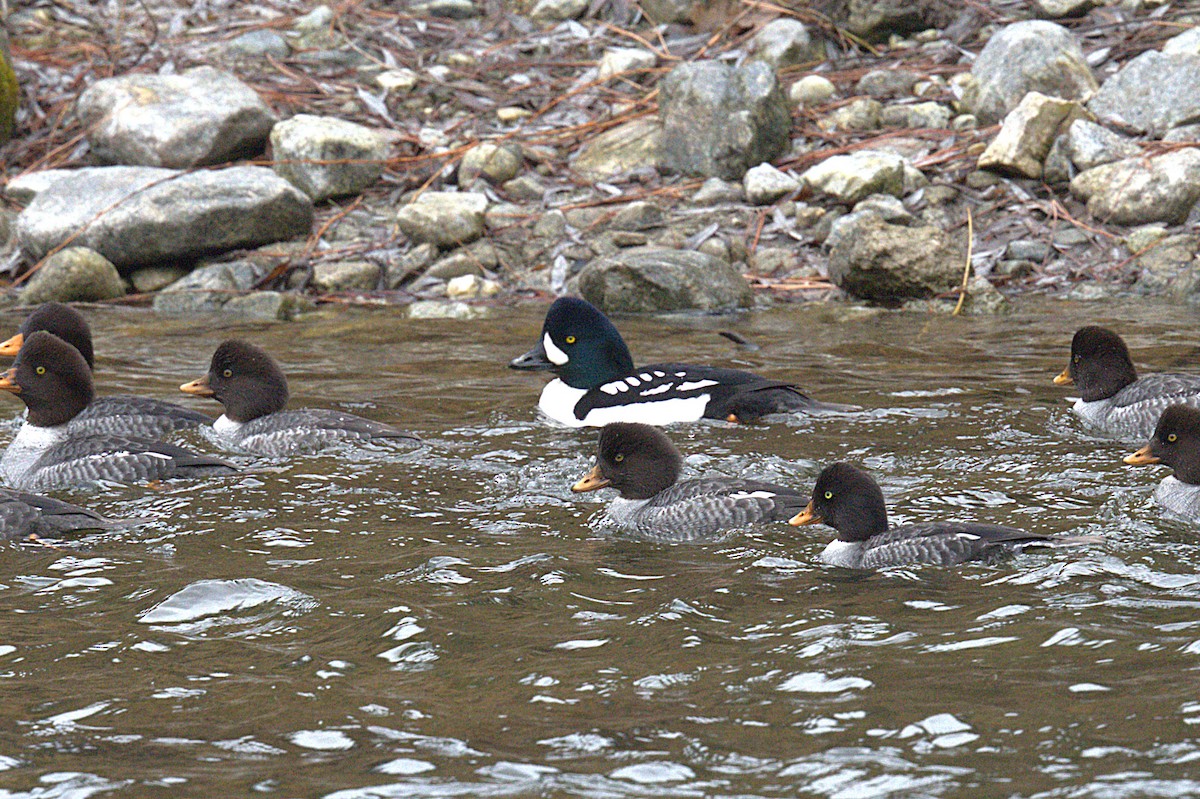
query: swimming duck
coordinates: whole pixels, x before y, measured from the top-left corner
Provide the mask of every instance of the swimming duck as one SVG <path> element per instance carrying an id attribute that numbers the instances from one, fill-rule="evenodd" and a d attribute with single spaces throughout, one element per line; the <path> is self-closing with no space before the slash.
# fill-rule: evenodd
<path id="1" fill-rule="evenodd" d="M 886 506 L 882 490 L 869 475 L 849 463 L 839 462 L 826 467 L 819 475 L 809 504 L 789 522 L 795 526 L 823 523 L 834 528 L 839 535 L 822 552 L 820 559 L 829 565 L 858 569 L 868 569 L 921 564 L 951 566 L 974 560 L 992 560 L 1028 545 L 1051 545 L 1094 543 L 1100 539 L 1087 536 L 1049 536 L 1000 525 L 965 522 L 929 522 L 889 528 Z"/>
<path id="2" fill-rule="evenodd" d="M 145 438 L 156 438 L 174 431 L 211 424 L 212 418 L 197 411 L 157 399 L 132 395 L 96 397 L 92 403 L 71 421 L 71 433 L 77 435 L 103 434 L 107 433 Z M 29 334 L 40 330 L 50 332 L 77 349 L 85 360 L 90 370 L 94 369 L 94 355 L 92 335 L 84 316 L 69 306 L 55 302 L 48 302 L 35 309 L 23 322 L 17 334 L 0 344 L 0 355 L 16 356 Z"/>
<path id="3" fill-rule="evenodd" d="M 749 422 L 769 413 L 855 410 L 853 406 L 827 404 L 813 400 L 788 381 L 773 380 L 740 370 L 676 363 L 664 363 L 635 368 L 628 348 L 612 322 L 594 306 L 580 298 L 564 297 L 557 299 L 547 312 L 540 341 L 533 349 L 509 362 L 512 369 L 553 371 L 557 376 L 542 391 L 538 407 L 548 418 L 570 427 L 600 426 L 617 421 L 639 422 L 657 425 L 694 421 L 704 418 Z"/>
<path id="4" fill-rule="evenodd" d="M 57 537 L 78 531 L 111 529 L 131 522 L 109 519 L 85 508 L 58 499 L 20 491 L 0 488 L 0 539 L 12 540 L 34 537 Z"/>
<path id="5" fill-rule="evenodd" d="M 71 428 L 70 421 L 87 408 L 94 396 L 90 369 L 78 350 L 50 333 L 38 331 L 28 335 L 13 366 L 0 377 L 0 389 L 16 394 L 27 406 L 27 418 L 0 460 L 0 473 L 9 486 L 27 491 L 44 491 L 104 482 L 140 483 L 176 477 L 195 477 L 236 473 L 238 468 L 226 461 L 163 442 L 112 435 L 80 435 Z"/>
<path id="6" fill-rule="evenodd" d="M 1133 465 L 1161 463 L 1172 468 L 1175 474 L 1165 478 L 1156 489 L 1155 498 L 1158 503 L 1172 512 L 1194 519 L 1200 519 L 1200 410 L 1186 405 L 1172 405 L 1164 410 L 1148 443 L 1134 453 L 1125 457 L 1124 462 Z"/>
<path id="7" fill-rule="evenodd" d="M 224 414 L 212 425 L 215 436 L 225 445 L 244 452 L 270 456 L 279 456 L 302 451 L 314 451 L 336 443 L 385 439 L 393 440 L 420 441 L 417 437 L 386 424 L 347 413 L 329 409 L 305 409 L 285 410 L 289 396 L 286 378 L 277 364 L 265 351 L 245 341 L 232 339 L 222 343 L 213 354 L 207 375 L 180 386 L 185 393 L 212 398 L 224 405 Z"/>
<path id="8" fill-rule="evenodd" d="M 759 481 L 722 477 L 694 479 L 678 482 L 682 464 L 682 456 L 661 430 L 645 424 L 617 422 L 606 425 L 600 432 L 596 464 L 590 473 L 572 486 L 574 492 L 585 492 L 607 487 L 615 489 L 620 495 L 608 505 L 607 514 L 619 529 L 657 540 L 688 541 L 714 536 L 726 530 L 762 521 L 785 521 L 804 505 L 804 497 L 795 490 Z"/>
<path id="9" fill-rule="evenodd" d="M 1057 385 L 1074 384 L 1079 388 L 1081 396 L 1074 401 L 1073 411 L 1087 426 L 1110 436 L 1127 440 L 1145 440 L 1151 436 L 1161 413 L 1170 404 L 1200 405 L 1200 375 L 1174 374 L 1156 374 L 1138 377 L 1125 342 L 1113 331 L 1097 326 L 1086 326 L 1078 330 L 1073 337 L 1069 365 L 1053 380 Z"/>

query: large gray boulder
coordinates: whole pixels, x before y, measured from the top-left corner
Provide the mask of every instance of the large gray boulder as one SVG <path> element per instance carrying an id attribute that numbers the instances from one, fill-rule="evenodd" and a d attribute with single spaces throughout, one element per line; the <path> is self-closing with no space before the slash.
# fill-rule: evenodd
<path id="1" fill-rule="evenodd" d="M 29 280 L 21 296 L 22 304 L 32 305 L 52 301 L 65 302 L 80 301 L 84 302 L 108 300 L 124 296 L 125 289 L 116 267 L 101 254 L 85 247 L 68 247 L 47 258 Z"/>
<path id="2" fill-rule="evenodd" d="M 1108 79 L 1088 104 L 1089 109 L 1103 120 L 1158 137 L 1169 129 L 1200 120 L 1200 55 L 1167 55 L 1151 50 L 1139 55 Z"/>
<path id="3" fill-rule="evenodd" d="M 941 228 L 930 226 L 907 227 L 888 223 L 873 213 L 863 213 L 839 229 L 830 253 L 828 271 L 830 279 L 847 293 L 862 299 L 889 304 L 908 299 L 924 299 L 955 290 L 961 284 L 964 254 L 959 242 L 953 241 Z"/>
<path id="4" fill-rule="evenodd" d="M 149 167 L 114 166 L 81 169 L 46 186 L 18 217 L 18 241 L 24 253 L 35 261 L 66 240 L 98 251 L 124 272 L 139 265 L 192 260 L 203 255 L 290 239 L 310 233 L 313 217 L 312 200 L 267 168 L 247 166 L 189 173 Z"/>
<path id="5" fill-rule="evenodd" d="M 752 290 L 742 275 L 731 265 L 713 256 L 701 252 L 649 247 L 640 247 L 621 251 L 612 256 L 596 259 L 583 268 L 578 277 L 579 292 L 584 298 L 606 312 L 648 312 L 694 310 L 716 312 L 751 306 L 753 299 Z"/>
<path id="6" fill-rule="evenodd" d="M 972 69 L 973 82 L 964 91 L 963 102 L 985 125 L 997 122 L 1016 106 L 1029 91 L 1038 91 L 1049 96 L 1070 100 L 1083 100 L 1097 89 L 1097 84 L 1078 42 L 1068 30 L 1051 22 L 1036 20 L 1011 24 L 992 36 L 977 58 Z"/>
<path id="7" fill-rule="evenodd" d="M 336 118 L 300 114 L 274 125 L 270 133 L 275 172 L 304 192 L 316 202 L 333 197 L 358 194 L 379 179 L 388 153 L 388 143 L 380 133 L 364 126 Z"/>
<path id="8" fill-rule="evenodd" d="M 204 65 L 177 75 L 133 74 L 98 81 L 80 95 L 75 112 L 87 132 L 93 153 L 104 162 L 119 164 L 182 168 L 220 163 L 261 153 L 276 117 L 255 92 L 231 74 Z"/>
<path id="9" fill-rule="evenodd" d="M 1086 201 L 1089 212 L 1098 219 L 1121 225 L 1136 225 L 1159 221 L 1174 225 L 1183 223 L 1200 197 L 1200 150 L 1190 148 L 1166 153 L 1152 158 L 1133 158 L 1102 165 L 1079 174 L 1071 182 L 1071 191 L 1078 198 Z"/>
<path id="10" fill-rule="evenodd" d="M 752 166 L 771 161 L 784 152 L 789 143 L 791 121 L 786 100 L 773 71 L 763 62 L 751 62 L 736 68 L 717 61 L 686 62 L 675 67 L 660 84 L 660 117 L 663 127 L 661 157 L 664 167 L 684 174 L 737 180 Z"/>

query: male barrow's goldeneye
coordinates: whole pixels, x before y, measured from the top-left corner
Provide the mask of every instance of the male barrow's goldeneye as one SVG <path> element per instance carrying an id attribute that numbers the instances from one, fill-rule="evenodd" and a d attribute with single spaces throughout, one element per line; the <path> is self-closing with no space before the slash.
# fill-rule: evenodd
<path id="1" fill-rule="evenodd" d="M 1172 468 L 1175 473 L 1162 480 L 1155 492 L 1155 499 L 1160 505 L 1173 512 L 1194 520 L 1200 520 L 1200 410 L 1186 405 L 1173 405 L 1164 410 L 1149 443 L 1134 453 L 1123 458 L 1126 464 L 1137 465 L 1161 463 Z"/>
<path id="2" fill-rule="evenodd" d="M 1170 404 L 1200 405 L 1200 375 L 1174 374 L 1154 374 L 1138 378 L 1126 344 L 1116 333 L 1102 327 L 1088 326 L 1079 329 L 1073 337 L 1069 365 L 1053 380 L 1057 385 L 1074 384 L 1079 388 L 1081 396 L 1074 401 L 1073 411 L 1087 426 L 1107 435 L 1125 440 L 1145 440 L 1151 436 L 1162 411 Z"/>
<path id="3" fill-rule="evenodd" d="M 811 399 L 792 384 L 737 370 L 677 363 L 652 364 L 636 370 L 626 344 L 609 319 L 591 304 L 579 298 L 561 297 L 552 304 L 545 318 L 540 342 L 528 352 L 510 362 L 512 368 L 526 370 L 552 370 L 557 376 L 542 391 L 538 407 L 547 417 L 570 427 L 601 426 L 617 420 L 661 425 L 707 418 L 748 422 L 770 413 L 822 410 L 855 410 L 853 406 L 825 404 Z"/>
<path id="4" fill-rule="evenodd" d="M 794 526 L 823 523 L 834 528 L 839 534 L 823 551 L 820 558 L 825 564 L 856 569 L 871 569 L 896 566 L 924 564 L 951 566 L 974 560 L 992 560 L 1028 545 L 1053 545 L 1095 543 L 1101 539 L 1091 536 L 1049 536 L 1000 525 L 964 522 L 929 522 L 889 528 L 886 506 L 882 491 L 871 477 L 852 465 L 844 462 L 829 465 L 819 475 L 808 506 L 789 521 Z"/>
<path id="5" fill-rule="evenodd" d="M 616 489 L 620 496 L 609 504 L 606 512 L 620 529 L 658 540 L 687 541 L 713 536 L 725 530 L 761 521 L 785 521 L 804 505 L 805 498 L 797 491 L 764 482 L 734 478 L 704 478 L 677 482 L 683 464 L 680 453 L 660 430 L 645 424 L 617 422 L 606 425 L 600 432 L 596 465 L 589 474 L 572 486 L 574 492 L 584 492 L 609 487 Z"/>
<path id="6" fill-rule="evenodd" d="M 119 520 L 111 520 L 85 508 L 60 500 L 40 495 L 0 488 L 0 539 L 23 539 L 33 537 L 57 537 L 77 531 L 109 529 L 133 523 Z"/>
<path id="7" fill-rule="evenodd" d="M 156 439 L 173 431 L 211 424 L 212 418 L 197 411 L 158 399 L 129 395 L 118 395 L 97 398 L 69 424 L 71 435 L 114 434 Z M 40 330 L 50 332 L 78 350 L 91 370 L 95 368 L 92 335 L 87 322 L 79 312 L 69 306 L 54 301 L 40 306 L 25 319 L 17 334 L 0 344 L 0 355 L 16 356 L 28 335 Z"/>
<path id="8" fill-rule="evenodd" d="M 302 451 L 314 451 L 336 443 L 383 439 L 419 441 L 417 437 L 386 424 L 331 409 L 307 409 L 285 410 L 289 395 L 286 377 L 272 358 L 263 350 L 245 341 L 232 339 L 224 342 L 214 352 L 207 375 L 179 387 L 186 393 L 213 398 L 224 405 L 225 412 L 213 425 L 214 433 L 223 444 L 239 451 L 269 456 L 279 456 Z"/>
<path id="9" fill-rule="evenodd" d="M 94 397 L 90 370 L 80 352 L 52 334 L 40 330 L 29 335 L 12 367 L 0 379 L 0 389 L 16 394 L 27 406 L 27 418 L 0 460 L 0 473 L 8 485 L 22 490 L 43 491 L 103 482 L 140 483 L 175 477 L 195 477 L 235 473 L 238 469 L 225 461 L 162 442 L 104 434 L 81 436 L 72 432 L 69 422 L 85 409 Z"/>

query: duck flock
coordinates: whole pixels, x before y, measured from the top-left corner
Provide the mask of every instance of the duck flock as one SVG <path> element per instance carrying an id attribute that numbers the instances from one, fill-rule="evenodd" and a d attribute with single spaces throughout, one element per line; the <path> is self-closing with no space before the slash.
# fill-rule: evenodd
<path id="1" fill-rule="evenodd" d="M 715 477 L 680 480 L 683 458 L 659 426 L 710 419 L 749 424 L 780 413 L 852 413 L 857 407 L 816 401 L 792 384 L 737 370 L 680 363 L 657 363 L 636 368 L 623 338 L 605 315 L 582 299 L 563 296 L 550 305 L 537 345 L 509 363 L 515 369 L 553 371 L 537 407 L 553 424 L 601 428 L 594 468 L 571 487 L 573 491 L 615 490 L 606 513 L 619 531 L 641 538 L 669 542 L 713 539 L 732 529 L 759 523 L 826 524 L 838 534 L 819 556 L 825 564 L 859 570 L 921 563 L 946 566 L 1001 557 L 1028 546 L 1061 546 L 1099 543 L 1099 537 L 1050 535 L 992 524 L 940 520 L 890 527 L 884 495 L 872 476 L 851 463 L 837 462 L 822 469 L 811 492 L 744 478 Z M 29 315 L 16 334 L 0 345 L 0 355 L 16 356 L 0 383 L 26 405 L 26 416 L 0 461 L 0 538 L 43 538 L 122 524 L 43 493 L 104 484 L 150 484 L 167 479 L 197 479 L 239 473 L 240 467 L 222 457 L 158 440 L 176 431 L 210 426 L 210 439 L 231 452 L 280 458 L 368 440 L 406 447 L 421 446 L 417 436 L 381 422 L 332 409 L 289 409 L 287 378 L 270 355 L 250 342 L 231 338 L 216 348 L 206 374 L 181 386 L 182 392 L 219 401 L 224 411 L 217 419 L 173 403 L 139 396 L 96 396 L 92 378 L 94 357 L 91 332 L 81 313 L 66 305 L 48 302 Z M 1068 365 L 1053 381 L 1079 389 L 1072 410 L 1089 430 L 1125 441 L 1146 442 L 1124 461 L 1131 465 L 1164 464 L 1174 470 L 1156 489 L 1156 502 L 1173 513 L 1200 521 L 1200 376 L 1181 374 L 1138 375 L 1122 338 L 1106 328 L 1087 326 L 1074 333 Z"/>

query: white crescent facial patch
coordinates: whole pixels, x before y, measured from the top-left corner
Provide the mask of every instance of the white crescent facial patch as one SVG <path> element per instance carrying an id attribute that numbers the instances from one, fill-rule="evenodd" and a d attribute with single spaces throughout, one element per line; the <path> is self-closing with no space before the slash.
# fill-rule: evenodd
<path id="1" fill-rule="evenodd" d="M 550 335 L 548 333 L 543 336 L 543 346 L 548 358 L 550 362 L 557 366 L 565 365 L 569 360 L 569 356 L 554 344 Z"/>

